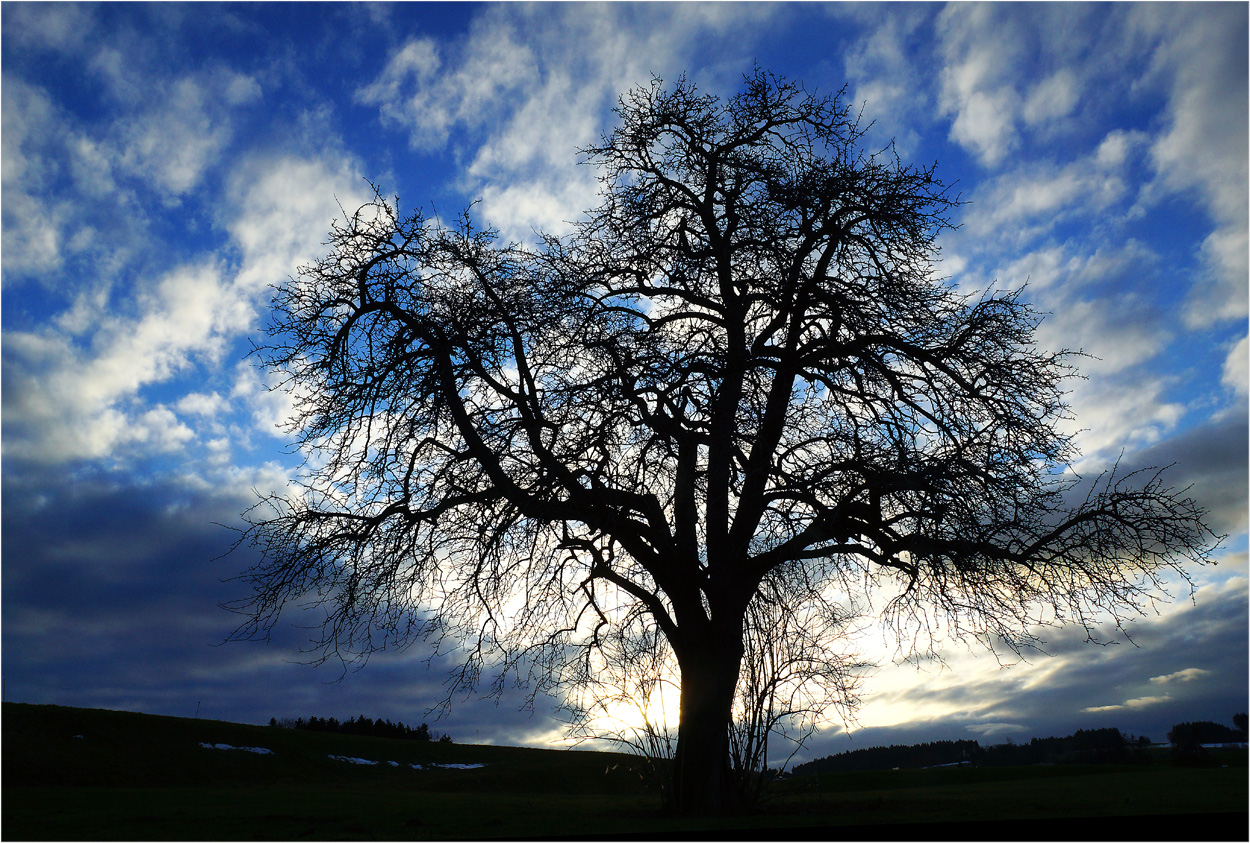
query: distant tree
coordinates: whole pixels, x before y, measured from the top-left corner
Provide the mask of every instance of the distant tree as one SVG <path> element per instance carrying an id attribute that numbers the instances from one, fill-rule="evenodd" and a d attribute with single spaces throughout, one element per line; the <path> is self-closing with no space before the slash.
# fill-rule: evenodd
<path id="1" fill-rule="evenodd" d="M 1075 372 L 1072 355 L 1037 347 L 1038 315 L 1017 291 L 965 297 L 934 274 L 935 241 L 956 202 L 932 169 L 904 166 L 892 150 L 864 152 L 864 130 L 842 97 L 818 97 L 759 70 L 723 103 L 684 81 L 641 87 L 621 99 L 618 127 L 584 153 L 601 170 L 602 202 L 565 238 L 543 236 L 537 247 L 502 243 L 464 216 L 448 228 L 379 195 L 330 232 L 330 254 L 277 290 L 268 340 L 257 352 L 295 397 L 291 434 L 310 455 L 298 494 L 267 497 L 247 514 L 242 542 L 259 550 L 238 636 L 266 636 L 287 604 L 323 606 L 318 658 L 358 659 L 425 635 L 464 654 L 450 692 L 477 687 L 484 668 L 497 667 L 495 691 L 517 676 L 537 695 L 606 669 L 604 643 L 666 647 L 679 674 L 680 710 L 671 792 L 681 813 L 723 813 L 737 806 L 729 737 L 756 595 L 776 570 L 801 568 L 803 589 L 784 594 L 789 604 L 844 607 L 865 590 L 887 595 L 881 622 L 922 651 L 936 623 L 957 636 L 1025 648 L 1038 624 L 1075 622 L 1089 630 L 1132 614 L 1184 560 L 1207 563 L 1214 538 L 1196 502 L 1167 488 L 1158 472 L 1108 474 L 1078 494 L 1063 382 Z"/>
<path id="2" fill-rule="evenodd" d="M 1168 733 L 1168 740 L 1174 747 L 1183 751 L 1192 750 L 1204 744 L 1211 744 L 1235 742 L 1239 740 L 1239 734 L 1225 725 L 1216 723 L 1212 721 L 1199 721 L 1176 724 Z"/>
<path id="3" fill-rule="evenodd" d="M 429 725 L 422 723 L 416 730 L 400 722 L 393 723 L 387 719 L 372 720 L 362 715 L 342 722 L 333 717 L 323 718 L 316 716 L 294 720 L 287 718 L 280 720 L 271 717 L 270 725 L 286 728 L 373 736 L 424 741 L 431 740 Z"/>
<path id="4" fill-rule="evenodd" d="M 1247 738 L 1247 712 L 1243 712 L 1234 715 L 1232 719 L 1236 729 L 1240 734 L 1240 739 L 1244 742 Z"/>

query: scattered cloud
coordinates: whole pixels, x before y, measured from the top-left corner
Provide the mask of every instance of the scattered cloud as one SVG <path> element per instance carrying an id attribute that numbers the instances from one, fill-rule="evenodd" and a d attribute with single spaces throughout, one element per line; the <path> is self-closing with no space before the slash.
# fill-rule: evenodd
<path id="1" fill-rule="evenodd" d="M 7 287 L 17 277 L 29 276 L 59 268 L 65 241 L 64 228 L 71 213 L 68 203 L 45 201 L 41 196 L 57 169 L 58 150 L 48 141 L 58 123 L 55 106 L 43 90 L 18 78 L 5 77 L 0 142 L 3 176 L 3 223 L 4 280 Z"/>
<path id="2" fill-rule="evenodd" d="M 199 393 L 189 393 L 180 398 L 176 405 L 179 412 L 211 418 L 217 417 L 227 409 L 227 403 L 219 394 L 213 392 L 209 394 Z"/>
<path id="3" fill-rule="evenodd" d="M 924 51 L 929 18 L 921 13 L 897 14 L 886 5 L 838 9 L 852 15 L 864 15 L 872 29 L 865 37 L 848 45 L 843 56 L 843 71 L 851 87 L 849 92 L 852 103 L 866 106 L 874 119 L 886 125 L 888 137 L 893 137 L 905 155 L 913 151 L 920 139 L 912 121 L 924 119 L 931 106 L 930 93 L 917 67 L 916 53 Z"/>
<path id="4" fill-rule="evenodd" d="M 1015 24 L 1000 13 L 1000 9 L 988 4 L 956 4 L 945 7 L 939 17 L 937 26 L 945 61 L 941 71 L 941 92 L 939 102 L 941 112 L 953 118 L 950 131 L 951 139 L 975 153 L 983 164 L 991 167 L 1001 162 L 1017 143 L 1014 121 L 1020 106 L 1020 97 L 1011 82 L 1011 74 L 1018 59 L 1020 45 L 1026 41 L 1014 32 Z"/>
<path id="5" fill-rule="evenodd" d="M 132 175 L 146 178 L 173 197 L 182 196 L 197 187 L 210 167 L 218 161 L 234 135 L 228 112 L 231 108 L 250 104 L 262 98 L 259 86 L 253 78 L 227 71 L 217 71 L 194 77 L 177 78 L 156 86 L 158 90 L 145 89 L 134 113 L 118 121 L 112 130 L 116 146 L 114 159 L 118 167 Z"/>
<path id="6" fill-rule="evenodd" d="M 965 229 L 960 238 L 979 241 L 981 250 L 991 249 L 1014 250 L 1034 244 L 1053 234 L 1064 224 L 1079 220 L 1098 220 L 1111 207 L 1133 198 L 1126 183 L 1127 171 L 1132 152 L 1141 145 L 1141 137 L 1125 133 L 1115 133 L 1107 136 L 1087 154 L 1061 165 L 1050 161 L 1035 161 L 1010 167 L 981 183 L 971 200 L 969 209 L 963 218 Z"/>
<path id="7" fill-rule="evenodd" d="M 1245 396 L 1250 393 L 1250 373 L 1248 369 L 1250 365 L 1250 347 L 1248 347 L 1248 337 L 1242 337 L 1231 350 L 1224 361 L 1221 378 L 1221 382 L 1240 396 Z"/>
<path id="8" fill-rule="evenodd" d="M 359 164 L 349 157 L 331 155 L 316 157 L 261 153 L 238 162 L 230 177 L 221 221 L 241 259 L 234 283 L 252 296 L 266 296 L 270 288 L 297 274 L 300 267 L 317 259 L 326 251 L 324 241 L 333 220 L 351 213 L 374 197 L 361 173 Z M 250 324 L 240 328 L 250 332 Z"/>
<path id="9" fill-rule="evenodd" d="M 14 41 L 22 46 L 68 53 L 79 49 L 90 36 L 94 27 L 93 15 L 84 6 L 68 3 L 30 4 L 14 4 L 4 12 L 5 39 Z"/>
<path id="10" fill-rule="evenodd" d="M 530 7 L 506 4 L 487 8 L 464 36 L 445 48 L 424 37 L 410 38 L 391 54 L 379 76 L 357 90 L 356 101 L 378 107 L 383 123 L 407 128 L 411 145 L 420 150 L 450 145 L 466 161 L 464 191 L 482 200 L 477 210 L 482 220 L 509 240 L 530 241 L 535 229 L 557 234 L 569 231 L 569 222 L 596 203 L 598 185 L 593 172 L 577 165 L 577 150 L 597 140 L 620 93 L 649 81 L 654 73 L 674 79 L 681 72 L 700 80 L 699 67 L 690 67 L 692 50 L 710 50 L 717 44 L 750 41 L 750 22 L 769 17 L 769 11 L 746 4 L 665 4 L 633 7 L 617 5 Z"/>
<path id="11" fill-rule="evenodd" d="M 1208 275 L 1193 290 L 1186 316 L 1189 325 L 1197 328 L 1230 319 L 1244 319 L 1247 314 L 1247 292 L 1250 216 L 1247 194 L 1250 177 L 1247 167 L 1247 57 L 1243 10 L 1227 7 L 1211 10 L 1211 14 L 1189 15 L 1184 8 L 1143 4 L 1131 7 L 1132 21 L 1158 43 L 1152 53 L 1152 69 L 1160 85 L 1167 90 L 1166 128 L 1154 141 L 1150 150 L 1162 189 L 1197 195 L 1216 227 L 1201 245 L 1201 254 Z"/>
<path id="12" fill-rule="evenodd" d="M 1025 99 L 1022 110 L 1022 115 L 1025 123 L 1036 124 L 1067 116 L 1074 108 L 1080 95 L 1079 81 L 1071 70 L 1065 68 L 1055 72 L 1032 87 Z"/>
<path id="13" fill-rule="evenodd" d="M 980 735 L 985 738 L 990 738 L 998 735 L 1015 733 L 1028 732 L 1028 727 L 1019 724 L 1011 723 L 986 723 L 984 724 L 975 724 L 966 726 L 967 731 Z"/>
<path id="14" fill-rule="evenodd" d="M 409 129 L 409 141 L 417 149 L 438 148 L 447 143 L 451 129 L 460 123 L 474 129 L 493 124 L 504 108 L 537 73 L 533 51 L 517 41 L 515 27 L 508 25 L 495 25 L 487 31 L 479 23 L 473 34 L 462 65 L 445 73 L 439 47 L 431 38 L 411 38 L 393 53 L 379 76 L 356 92 L 357 102 L 378 106 L 384 122 Z"/>
<path id="15" fill-rule="evenodd" d="M 1145 708 L 1172 701 L 1172 697 L 1166 696 L 1153 696 L 1143 697 L 1127 700 L 1122 704 L 1088 707 L 1082 710 L 1091 713 L 1101 713 Z"/>
<path id="16" fill-rule="evenodd" d="M 1173 682 L 1189 682 L 1201 677 L 1210 675 L 1210 671 L 1197 668 L 1188 668 L 1183 670 L 1160 676 L 1153 677 L 1149 680 L 1153 684 L 1167 684 Z"/>
<path id="17" fill-rule="evenodd" d="M 189 432 L 167 407 L 134 408 L 126 402 L 144 386 L 169 379 L 196 362 L 216 363 L 224 350 L 224 331 L 230 326 L 250 323 L 251 311 L 222 277 L 220 267 L 211 262 L 177 268 L 158 280 L 151 290 L 140 294 L 130 315 L 98 313 L 90 344 L 85 346 L 51 327 L 39 332 L 9 332 L 4 346 L 7 375 L 4 454 L 32 460 L 57 462 L 107 456 L 128 446 L 171 448 L 186 441 Z"/>

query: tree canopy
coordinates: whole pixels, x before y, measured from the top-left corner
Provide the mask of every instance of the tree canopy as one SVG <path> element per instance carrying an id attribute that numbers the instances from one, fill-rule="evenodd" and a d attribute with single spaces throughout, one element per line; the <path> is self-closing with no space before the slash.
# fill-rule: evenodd
<path id="1" fill-rule="evenodd" d="M 291 435 L 309 457 L 296 493 L 266 498 L 249 513 L 245 539 L 260 550 L 240 635 L 266 634 L 289 602 L 323 608 L 320 656 L 354 658 L 424 637 L 456 646 L 461 665 L 453 687 L 475 687 L 486 668 L 530 682 L 535 692 L 587 681 L 610 665 L 603 653 L 661 653 L 680 673 L 681 708 L 672 793 L 681 811 L 720 812 L 735 804 L 729 768 L 729 726 L 753 621 L 753 600 L 783 608 L 794 636 L 827 640 L 868 590 L 887 595 L 882 620 L 913 640 L 937 627 L 1014 648 L 1030 645 L 1037 624 L 1120 622 L 1186 561 L 1206 563 L 1213 538 L 1195 501 L 1166 487 L 1158 470 L 1107 475 L 1078 491 L 1063 383 L 1075 373 L 1073 353 L 1038 348 L 1033 335 L 1040 319 L 1019 290 L 965 295 L 936 275 L 936 240 L 959 202 L 931 168 L 906 165 L 890 149 L 865 151 L 863 127 L 842 96 L 821 97 L 759 70 L 723 102 L 684 80 L 641 87 L 621 97 L 618 126 L 582 154 L 601 173 L 601 202 L 565 237 L 541 235 L 535 244 L 503 243 L 465 212 L 454 225 L 410 211 L 381 195 L 331 228 L 328 255 L 277 289 L 268 339 L 257 352 L 295 397 Z M 845 671 L 832 670 L 816 684 L 845 683 Z"/>

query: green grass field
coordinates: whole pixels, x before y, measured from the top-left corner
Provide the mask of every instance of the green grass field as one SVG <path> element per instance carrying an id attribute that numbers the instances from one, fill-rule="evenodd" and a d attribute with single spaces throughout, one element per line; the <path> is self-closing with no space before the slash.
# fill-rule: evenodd
<path id="1" fill-rule="evenodd" d="M 1247 793 L 1246 752 L 1219 758 L 1230 766 L 1195 769 L 1168 766 L 969 768 L 825 774 L 782 781 L 756 814 L 710 821 L 667 817 L 647 785 L 645 764 L 633 756 L 605 753 L 399 741 L 98 710 L 5 703 L 3 707 L 3 804 L 1 833 L 6 840 L 128 839 L 135 840 L 595 838 L 609 836 L 784 838 L 822 837 L 840 827 L 852 839 L 879 836 L 1045 839 L 1058 830 L 1045 823 L 1064 822 L 1082 839 L 1243 839 Z M 1235 838 L 1199 824 L 1191 834 L 1175 834 L 1205 817 L 1227 825 L 1227 811 L 1240 829 Z M 270 754 L 202 747 L 202 743 L 270 749 Z M 378 761 L 374 766 L 333 759 L 334 755 Z M 472 769 L 437 767 L 433 764 L 482 764 Z M 1125 832 L 1108 837 L 1104 827 Z"/>

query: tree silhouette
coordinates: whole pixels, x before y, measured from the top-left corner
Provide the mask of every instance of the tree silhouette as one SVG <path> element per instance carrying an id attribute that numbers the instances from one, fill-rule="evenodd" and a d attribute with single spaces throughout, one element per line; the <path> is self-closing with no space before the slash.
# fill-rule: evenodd
<path id="1" fill-rule="evenodd" d="M 1038 623 L 1097 623 L 1132 613 L 1183 560 L 1206 562 L 1212 538 L 1197 504 L 1164 486 L 1158 472 L 1107 475 L 1078 495 L 1062 385 L 1073 355 L 1036 348 L 1037 315 L 1017 292 L 963 296 L 934 275 L 935 241 L 956 202 L 931 168 L 907 167 L 892 151 L 863 152 L 863 131 L 842 96 L 820 97 L 759 70 L 727 101 L 658 80 L 621 98 L 618 126 L 583 154 L 601 172 L 602 202 L 567 237 L 541 236 L 537 245 L 503 244 L 464 215 L 449 227 L 380 196 L 332 227 L 329 255 L 277 289 L 268 341 L 257 352 L 293 395 L 292 436 L 309 456 L 296 494 L 265 498 L 247 513 L 243 541 L 259 549 L 239 636 L 267 635 L 288 602 L 323 608 L 317 657 L 354 659 L 425 636 L 460 659 L 451 689 L 477 687 L 490 666 L 496 691 L 515 678 L 537 693 L 593 675 L 601 648 L 667 647 L 680 673 L 680 714 L 671 793 L 683 813 L 720 813 L 734 808 L 729 729 L 752 612 L 761 584 L 783 571 L 793 587 L 773 591 L 792 606 L 836 608 L 866 590 L 887 595 L 881 621 L 920 646 L 939 622 L 953 634 L 1026 647 Z M 824 629 L 815 617 L 794 633 Z"/>

